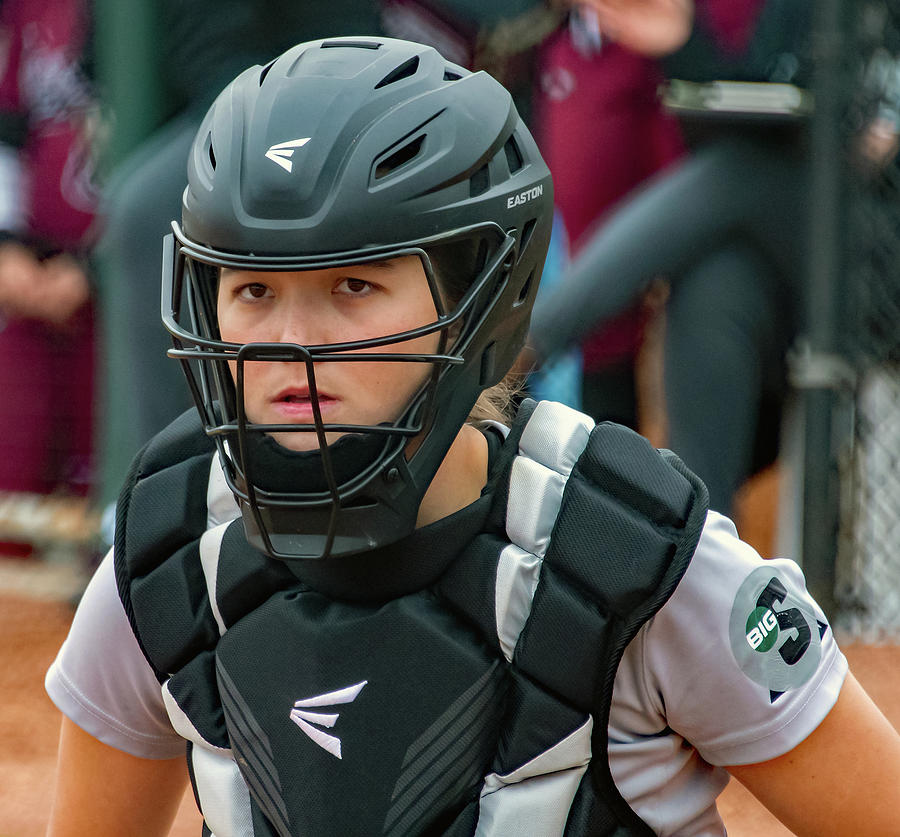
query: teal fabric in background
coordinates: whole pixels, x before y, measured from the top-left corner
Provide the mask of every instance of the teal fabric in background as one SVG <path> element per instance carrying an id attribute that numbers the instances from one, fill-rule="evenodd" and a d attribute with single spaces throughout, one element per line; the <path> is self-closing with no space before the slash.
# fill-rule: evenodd
<path id="1" fill-rule="evenodd" d="M 582 406 L 582 357 L 579 348 L 572 348 L 548 358 L 541 367 L 529 376 L 528 389 L 534 399 L 557 401 L 579 410 Z M 570 259 L 568 235 L 560 213 L 556 211 L 554 217 L 551 240 L 538 294 L 538 301 L 556 286 L 563 275 Z"/>

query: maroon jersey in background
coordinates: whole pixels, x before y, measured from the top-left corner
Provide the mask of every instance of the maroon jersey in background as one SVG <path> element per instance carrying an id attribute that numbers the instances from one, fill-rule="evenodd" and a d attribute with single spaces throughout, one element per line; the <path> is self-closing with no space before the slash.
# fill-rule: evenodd
<path id="1" fill-rule="evenodd" d="M 534 126 L 542 153 L 553 174 L 556 203 L 566 226 L 574 256 L 588 239 L 590 230 L 615 204 L 648 177 L 680 156 L 683 149 L 680 132 L 673 118 L 662 111 L 657 93 L 662 77 L 656 63 L 605 40 L 593 51 L 577 47 L 570 28 L 562 28 L 540 47 L 534 101 Z M 591 370 L 632 357 L 639 347 L 643 322 L 642 310 L 634 308 L 617 317 L 592 336 L 583 347 L 585 368 Z"/>
<path id="2" fill-rule="evenodd" d="M 86 252 L 97 205 L 91 186 L 91 158 L 87 129 L 93 101 L 79 63 L 88 37 L 87 7 L 81 0 L 5 0 L 0 5 L 0 143 L 3 147 L 4 172 L 2 203 L 7 210 L 0 227 L 33 248 L 41 257 L 63 252 L 79 257 Z M 43 320 L 0 312 L 0 486 L 0 490 L 48 493 L 57 490 L 86 494 L 90 484 L 94 370 L 92 310 L 89 302 L 62 324 L 52 324 Z"/>

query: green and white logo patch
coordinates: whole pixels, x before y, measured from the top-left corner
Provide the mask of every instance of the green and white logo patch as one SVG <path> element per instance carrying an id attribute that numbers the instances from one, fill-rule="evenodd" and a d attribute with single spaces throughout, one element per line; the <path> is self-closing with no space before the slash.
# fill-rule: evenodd
<path id="1" fill-rule="evenodd" d="M 737 592 L 731 614 L 729 627 L 730 643 L 735 658 L 740 668 L 751 680 L 768 689 L 773 703 L 782 693 L 806 683 L 816 670 L 821 658 L 821 639 L 827 626 L 818 620 L 810 604 L 791 590 L 789 582 L 773 568 L 765 566 L 756 569 L 745 580 Z"/>
<path id="2" fill-rule="evenodd" d="M 771 609 L 764 607 L 756 607 L 751 613 L 747 620 L 746 627 L 746 638 L 748 643 L 753 650 L 763 653 L 771 649 L 777 640 L 778 634 L 777 618 Z"/>

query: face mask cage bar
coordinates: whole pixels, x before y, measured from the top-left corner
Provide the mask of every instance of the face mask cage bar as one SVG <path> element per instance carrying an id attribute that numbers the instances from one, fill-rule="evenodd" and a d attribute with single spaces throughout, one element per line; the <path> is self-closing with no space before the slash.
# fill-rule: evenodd
<path id="1" fill-rule="evenodd" d="M 466 350 L 504 291 L 515 255 L 515 238 L 494 224 L 480 225 L 431 239 L 377 251 L 356 251 L 328 257 L 262 257 L 225 254 L 192 243 L 174 223 L 173 232 L 164 242 L 164 268 L 172 271 L 163 281 L 162 319 L 175 344 L 168 354 L 181 362 L 208 435 L 216 442 L 230 490 L 249 507 L 261 535 L 265 552 L 287 560 L 299 556 L 282 552 L 272 543 L 262 509 L 317 509 L 329 512 L 321 558 L 332 552 L 341 508 L 361 492 L 389 463 L 401 457 L 409 439 L 431 431 L 439 405 L 436 396 L 440 379 L 454 367 L 464 366 Z M 231 343 L 220 340 L 216 320 L 217 275 L 221 267 L 259 271 L 297 271 L 356 264 L 412 254 L 420 258 L 437 313 L 437 320 L 421 327 L 376 338 L 313 346 L 283 343 Z M 377 425 L 337 424 L 323 422 L 316 387 L 315 364 L 327 362 L 399 362 L 432 364 L 431 373 L 397 421 Z M 305 364 L 313 418 L 313 424 L 254 424 L 248 420 L 244 405 L 245 364 L 256 362 L 295 362 Z M 247 446 L 250 435 L 290 432 L 315 433 L 326 487 L 324 491 L 271 491 L 259 487 L 264 475 L 259 474 Z M 446 244 L 475 237 L 488 245 L 480 271 L 465 295 L 449 309 L 427 251 L 429 244 Z M 380 456 L 349 479 L 338 481 L 326 433 L 371 434 L 385 439 Z M 435 353 L 381 352 L 376 350 L 437 332 L 441 340 Z M 234 362 L 236 370 L 233 380 L 228 362 Z"/>

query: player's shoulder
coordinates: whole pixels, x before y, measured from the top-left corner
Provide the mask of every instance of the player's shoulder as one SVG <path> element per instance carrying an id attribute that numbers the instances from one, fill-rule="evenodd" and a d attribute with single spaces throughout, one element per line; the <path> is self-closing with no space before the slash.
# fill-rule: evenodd
<path id="1" fill-rule="evenodd" d="M 801 566 L 788 559 L 764 559 L 739 537 L 731 520 L 710 511 L 692 561 L 674 594 L 643 631 L 640 650 L 642 682 L 670 726 L 691 742 L 708 762 L 715 764 L 753 763 L 782 755 L 804 738 L 830 709 L 847 667 L 823 611 L 808 592 Z"/>
<path id="2" fill-rule="evenodd" d="M 707 514 L 692 562 L 692 566 L 685 578 L 686 585 L 685 594 L 702 597 L 711 597 L 724 602 L 731 601 L 748 577 L 765 575 L 777 577 L 790 588 L 806 596 L 805 578 L 799 565 L 793 560 L 781 558 L 763 558 L 752 545 L 741 539 L 733 520 L 711 509 Z"/>

